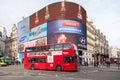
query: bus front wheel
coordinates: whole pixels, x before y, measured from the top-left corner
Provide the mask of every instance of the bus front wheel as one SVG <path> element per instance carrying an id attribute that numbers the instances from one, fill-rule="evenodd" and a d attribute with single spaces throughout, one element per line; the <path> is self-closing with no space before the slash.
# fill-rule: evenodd
<path id="1" fill-rule="evenodd" d="M 33 70 L 35 70 L 35 66 L 32 64 L 30 69 Z"/>
<path id="2" fill-rule="evenodd" d="M 62 69 L 63 68 L 59 65 L 57 66 L 56 67 L 56 71 L 61 71 Z"/>

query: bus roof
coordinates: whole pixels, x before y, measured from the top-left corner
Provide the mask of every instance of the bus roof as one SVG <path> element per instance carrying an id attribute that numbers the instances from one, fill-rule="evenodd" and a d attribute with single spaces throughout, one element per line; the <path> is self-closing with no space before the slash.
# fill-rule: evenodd
<path id="1" fill-rule="evenodd" d="M 60 44 L 74 44 L 70 42 L 65 42 L 67 43 L 56 43 L 52 44 L 40 45 L 43 46 L 48 46 Z M 32 46 L 28 47 L 25 48 L 32 48 L 39 47 L 41 46 Z"/>

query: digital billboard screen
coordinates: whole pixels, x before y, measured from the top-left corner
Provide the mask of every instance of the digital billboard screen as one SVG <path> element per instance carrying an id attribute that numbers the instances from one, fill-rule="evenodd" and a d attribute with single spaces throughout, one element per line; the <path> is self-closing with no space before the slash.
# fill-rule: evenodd
<path id="1" fill-rule="evenodd" d="M 77 45 L 78 49 L 87 49 L 87 42 L 86 35 L 87 37 L 86 32 L 86 26 L 81 22 L 73 20 L 53 20 L 55 21 L 51 21 L 47 23 L 48 28 L 47 29 L 47 43 L 49 44 L 58 43 L 71 42 Z"/>
<path id="2" fill-rule="evenodd" d="M 24 52 L 26 47 L 39 46 L 46 45 L 47 43 L 47 37 L 43 37 L 43 38 L 36 39 L 31 41 L 20 44 L 18 44 L 18 52 Z"/>
<path id="3" fill-rule="evenodd" d="M 21 43 L 29 41 L 29 34 L 30 30 L 29 23 L 29 17 L 28 17 L 24 19 L 18 23 L 18 28 L 17 26 L 18 30 L 18 37 L 19 35 L 18 39 L 18 43 Z"/>
<path id="4" fill-rule="evenodd" d="M 25 51 L 25 47 L 28 47 L 35 46 L 35 41 L 37 40 L 33 41 L 27 42 L 20 44 L 18 44 L 18 52 L 24 52 Z"/>
<path id="5" fill-rule="evenodd" d="M 35 45 L 38 46 L 42 46 L 47 44 L 47 37 L 43 37 L 43 38 L 38 39 L 35 41 Z"/>
<path id="6" fill-rule="evenodd" d="M 47 36 L 47 43 L 49 44 L 60 43 L 71 42 L 75 44 L 77 44 L 77 35 L 70 33 L 59 33 L 57 34 L 51 34 Z M 71 36 L 72 36 L 72 37 L 71 38 Z"/>
<path id="7" fill-rule="evenodd" d="M 34 27 L 44 23 L 50 21 L 61 19 L 68 19 L 80 21 L 84 24 L 86 24 L 86 12 L 83 7 L 78 4 L 71 2 L 58 2 L 56 3 L 55 3 L 48 5 L 35 13 L 30 16 L 30 29 L 32 29 Z"/>
<path id="8" fill-rule="evenodd" d="M 87 36 L 81 35 L 77 35 L 77 44 L 76 44 L 79 50 L 80 49 L 85 49 L 86 51 L 87 47 Z"/>
<path id="9" fill-rule="evenodd" d="M 60 43 L 71 42 L 75 44 L 78 48 L 79 49 L 87 49 L 87 42 L 86 37 L 78 34 L 68 33 L 54 33 L 56 34 L 51 34 L 47 36 L 47 43 L 49 44 Z"/>
<path id="10" fill-rule="evenodd" d="M 29 34 L 29 40 L 33 40 L 36 39 L 47 36 L 47 23 L 46 23 L 39 25 L 31 29 L 31 32 Z"/>
<path id="11" fill-rule="evenodd" d="M 35 41 L 35 45 L 39 45 L 55 43 L 64 42 L 64 41 L 71 42 L 75 44 L 81 49 L 86 49 L 87 42 L 86 35 L 87 37 L 86 30 L 86 12 L 84 8 L 80 5 L 76 3 L 71 2 L 67 2 L 61 1 L 63 2 L 57 2 L 46 6 L 40 10 L 31 15 L 30 17 L 26 18 L 20 22 L 18 24 L 18 34 L 19 38 L 18 39 L 18 43 L 25 43 L 29 41 Z"/>
<path id="12" fill-rule="evenodd" d="M 80 22 L 73 20 L 53 20 L 55 21 L 51 21 L 47 23 L 47 26 L 49 26 L 48 29 L 47 34 L 50 35 L 48 34 L 59 33 L 71 33 L 75 34 L 86 35 L 86 26 L 84 25 Z"/>

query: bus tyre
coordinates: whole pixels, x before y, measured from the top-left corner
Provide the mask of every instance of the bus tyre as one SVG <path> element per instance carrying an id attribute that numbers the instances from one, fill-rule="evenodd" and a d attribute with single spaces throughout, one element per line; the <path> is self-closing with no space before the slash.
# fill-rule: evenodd
<path id="1" fill-rule="evenodd" d="M 62 69 L 63 68 L 59 65 L 57 66 L 56 67 L 56 71 L 61 71 Z"/>
<path id="2" fill-rule="evenodd" d="M 35 66 L 32 64 L 31 66 L 31 70 L 35 70 Z"/>

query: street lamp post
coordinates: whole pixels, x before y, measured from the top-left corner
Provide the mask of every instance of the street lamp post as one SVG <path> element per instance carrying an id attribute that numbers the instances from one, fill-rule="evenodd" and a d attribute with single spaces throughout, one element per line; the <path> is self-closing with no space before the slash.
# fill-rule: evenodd
<path id="1" fill-rule="evenodd" d="M 120 51 L 117 52 L 118 60 L 118 69 L 119 71 L 119 67 L 120 55 Z"/>

